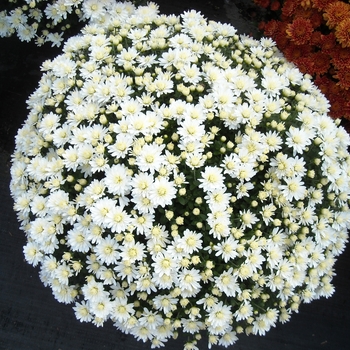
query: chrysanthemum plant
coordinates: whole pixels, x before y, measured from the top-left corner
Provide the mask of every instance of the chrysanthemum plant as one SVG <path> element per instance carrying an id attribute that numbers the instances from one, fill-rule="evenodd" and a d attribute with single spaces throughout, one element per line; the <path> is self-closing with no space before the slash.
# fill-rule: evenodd
<path id="1" fill-rule="evenodd" d="M 21 41 L 30 42 L 34 41 L 37 46 L 41 46 L 46 43 L 59 47 L 63 44 L 64 39 L 68 37 L 81 28 L 86 22 L 93 23 L 103 22 L 107 16 L 113 16 L 118 14 L 118 8 L 115 8 L 117 13 L 107 13 L 109 0 L 3 0 L 0 6 L 0 37 L 9 37 L 15 34 Z M 141 0 L 133 0 L 128 2 L 128 6 L 144 2 Z"/>
<path id="2" fill-rule="evenodd" d="M 268 9 L 267 15 L 276 17 L 260 24 L 260 26 L 266 36 L 273 38 L 276 42 L 278 47 L 289 61 L 294 62 L 301 71 L 312 75 L 316 84 L 331 102 L 330 116 L 334 118 L 341 118 L 350 119 L 350 13 L 350 3 L 346 0 L 289 0 L 283 1 L 271 0 L 253 0 L 257 4 Z"/>
<path id="3" fill-rule="evenodd" d="M 157 347 L 181 333 L 192 336 L 184 349 L 194 349 L 203 332 L 207 332 L 209 348 L 214 344 L 228 346 L 235 343 L 240 333 L 263 335 L 278 322 L 285 323 L 301 304 L 332 295 L 334 288 L 332 282 L 336 258 L 343 251 L 348 238 L 349 218 L 350 171 L 349 136 L 342 126 L 328 116 L 329 103 L 317 87 L 279 52 L 270 38 L 258 40 L 238 35 L 231 25 L 208 21 L 199 12 L 189 11 L 179 16 L 159 15 L 156 4 L 135 8 L 113 3 L 109 5 L 118 7 L 120 16 L 107 18 L 103 26 L 89 25 L 64 45 L 63 54 L 42 65 L 43 75 L 37 89 L 28 99 L 29 116 L 17 135 L 11 170 L 11 190 L 19 220 L 27 238 L 23 253 L 29 263 L 40 268 L 40 278 L 59 302 L 72 303 L 77 319 L 100 326 L 110 319 L 117 328 Z"/>

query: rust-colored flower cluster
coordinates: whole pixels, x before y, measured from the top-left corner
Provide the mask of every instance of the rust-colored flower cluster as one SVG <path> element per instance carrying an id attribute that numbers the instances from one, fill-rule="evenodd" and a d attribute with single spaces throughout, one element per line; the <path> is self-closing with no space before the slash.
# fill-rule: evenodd
<path id="1" fill-rule="evenodd" d="M 316 84 L 328 98 L 331 104 L 330 115 L 334 118 L 345 118 L 350 120 L 350 0 L 344 0 L 257 0 L 253 1 L 258 5 L 267 9 L 274 19 L 260 22 L 260 27 L 265 35 L 270 37 L 276 41 L 277 45 L 284 54 L 287 59 L 295 63 L 302 72 L 307 73 L 313 76 Z"/>

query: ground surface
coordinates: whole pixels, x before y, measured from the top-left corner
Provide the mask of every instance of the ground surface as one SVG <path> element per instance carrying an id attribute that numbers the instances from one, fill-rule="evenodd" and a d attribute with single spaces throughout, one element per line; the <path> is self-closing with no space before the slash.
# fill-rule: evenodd
<path id="1" fill-rule="evenodd" d="M 97 328 L 93 325 L 80 323 L 76 320 L 71 307 L 56 302 L 48 289 L 43 286 L 35 269 L 24 262 L 22 250 L 25 240 L 23 233 L 19 230 L 8 188 L 9 180 L 9 157 L 13 150 L 13 139 L 17 130 L 26 118 L 26 109 L 25 100 L 36 87 L 40 74 L 39 68 L 42 61 L 56 55 L 60 50 L 47 47 L 38 49 L 32 45 L 21 43 L 13 39 L 0 39 L 0 192 L 1 196 L 0 207 L 0 350 L 70 350 L 121 349 L 125 350 L 149 349 L 148 344 L 136 342 L 131 336 L 126 336 L 119 332 L 109 323 L 103 328 Z M 243 350 L 344 350 L 348 348 L 350 321 L 350 304 L 349 300 L 350 280 L 350 250 L 349 245 L 336 264 L 337 275 L 334 280 L 336 291 L 333 297 L 316 301 L 311 304 L 302 306 L 299 314 L 295 314 L 290 322 L 270 331 L 265 337 L 241 336 L 238 342 L 232 349 Z M 185 10 L 192 9 L 200 10 L 204 15 L 211 19 L 224 22 L 231 22 L 240 32 L 256 35 L 256 11 L 251 1 L 227 0 L 198 1 L 194 0 L 179 1 L 165 0 L 158 0 L 161 12 L 178 14 Z M 169 341 L 165 349 L 180 350 L 183 339 Z M 200 344 L 200 349 L 206 349 L 206 344 L 204 340 Z"/>

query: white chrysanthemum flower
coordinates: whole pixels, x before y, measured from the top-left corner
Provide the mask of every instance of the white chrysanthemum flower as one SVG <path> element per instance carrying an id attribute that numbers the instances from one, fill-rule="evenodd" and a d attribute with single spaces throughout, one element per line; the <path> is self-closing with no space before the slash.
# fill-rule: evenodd
<path id="1" fill-rule="evenodd" d="M 29 242 L 23 247 L 24 256 L 27 262 L 34 266 L 36 266 L 42 261 L 43 257 L 43 252 L 42 254 L 40 245 L 32 241 L 33 242 Z"/>
<path id="2" fill-rule="evenodd" d="M 247 319 L 253 315 L 253 308 L 250 302 L 245 300 L 242 303 L 237 311 L 235 311 L 234 316 L 238 321 Z"/>
<path id="3" fill-rule="evenodd" d="M 265 335 L 267 331 L 269 331 L 271 327 L 271 326 L 267 321 L 265 317 L 261 315 L 262 316 L 258 316 L 253 322 L 253 326 L 252 333 L 257 335 Z"/>
<path id="4" fill-rule="evenodd" d="M 127 261 L 131 264 L 135 262 L 136 261 L 140 261 L 144 258 L 145 254 L 145 248 L 146 248 L 144 244 L 137 242 L 132 242 L 125 244 L 122 246 L 120 246 L 120 257 L 124 260 L 122 261 Z"/>
<path id="5" fill-rule="evenodd" d="M 311 144 L 311 140 L 310 140 L 306 131 L 305 130 L 296 128 L 292 126 L 289 129 L 286 133 L 287 137 L 286 140 L 286 144 L 293 149 L 293 153 L 294 157 L 297 154 L 302 154 L 306 147 Z"/>
<path id="6" fill-rule="evenodd" d="M 155 306 L 158 310 L 162 310 L 165 314 L 172 311 L 175 306 L 176 308 L 176 305 L 178 301 L 178 299 L 165 294 L 166 295 L 159 295 L 155 296 L 154 300 L 154 304 Z"/>
<path id="7" fill-rule="evenodd" d="M 157 178 L 151 186 L 150 191 L 150 199 L 155 207 L 159 206 L 164 207 L 171 204 L 173 199 L 174 198 L 177 191 L 174 182 L 170 181 L 167 179 L 163 177 L 159 178 Z"/>
<path id="8" fill-rule="evenodd" d="M 96 302 L 104 299 L 109 296 L 108 295 L 109 293 L 105 291 L 102 283 L 101 282 L 97 282 L 96 280 L 92 278 L 87 283 L 83 285 L 81 289 L 85 299 L 88 302 Z"/>
<path id="9" fill-rule="evenodd" d="M 135 306 L 131 303 L 128 303 L 128 299 L 123 297 L 117 297 L 115 299 L 113 307 L 111 311 L 111 315 L 112 319 L 122 323 L 128 320 L 135 312 L 134 308 L 132 307 Z"/>
<path id="10" fill-rule="evenodd" d="M 219 276 L 215 277 L 215 286 L 228 297 L 233 297 L 238 293 L 240 292 L 240 288 L 237 279 L 238 276 L 233 274 L 233 268 L 231 267 L 226 271 L 220 274 Z"/>
<path id="11" fill-rule="evenodd" d="M 186 229 L 183 234 L 183 235 L 178 241 L 178 247 L 186 254 L 193 254 L 193 252 L 198 252 L 198 250 L 202 248 L 202 234 Z"/>
<path id="12" fill-rule="evenodd" d="M 222 169 L 217 167 L 209 166 L 205 168 L 205 169 L 201 174 L 201 178 L 199 178 L 200 183 L 199 187 L 204 189 L 205 191 L 210 192 L 224 187 L 224 178 L 222 174 Z"/>
<path id="13" fill-rule="evenodd" d="M 107 188 L 110 193 L 122 196 L 128 194 L 131 188 L 131 184 L 130 183 L 131 177 L 128 172 L 128 169 L 124 166 L 120 164 L 116 164 L 109 168 L 105 173 L 105 184 Z"/>
<path id="14" fill-rule="evenodd" d="M 89 251 L 91 247 L 91 245 L 89 241 L 88 242 L 87 234 L 82 231 L 75 228 L 73 228 L 67 232 L 67 242 L 74 251 L 82 252 L 85 253 Z"/>
<path id="15" fill-rule="evenodd" d="M 224 303 L 220 302 L 216 304 L 210 309 L 208 317 L 208 321 L 212 327 L 219 327 L 225 330 L 229 328 L 230 326 L 230 322 L 232 318 L 232 314 L 231 307 L 223 304 Z"/>
<path id="16" fill-rule="evenodd" d="M 301 177 L 299 176 L 294 176 L 296 177 L 286 178 L 284 180 L 285 184 L 282 184 L 279 186 L 282 192 L 282 194 L 288 201 L 292 201 L 293 199 L 297 200 L 301 200 L 305 198 L 307 190 Z"/>
<path id="17" fill-rule="evenodd" d="M 115 239 L 109 235 L 105 238 L 101 239 L 101 240 L 97 246 L 94 246 L 94 250 L 97 257 L 99 261 L 108 265 L 116 263 L 120 257 L 119 249 L 119 245 Z"/>
<path id="18" fill-rule="evenodd" d="M 114 305 L 114 301 L 112 301 L 107 297 L 104 298 L 94 302 L 90 302 L 89 304 L 90 308 L 89 309 L 92 314 L 96 317 L 105 320 L 107 319 L 113 309 Z"/>
<path id="19" fill-rule="evenodd" d="M 74 312 L 75 310 L 75 315 L 78 320 L 82 322 L 90 322 L 92 319 L 92 315 L 91 315 L 88 303 L 84 301 L 80 301 L 82 302 L 76 302 L 74 307 L 73 308 Z"/>
<path id="20" fill-rule="evenodd" d="M 184 296 L 191 296 L 195 295 L 199 292 L 200 288 L 200 283 L 201 277 L 199 271 L 196 269 L 193 268 L 189 269 L 185 269 L 178 271 L 179 286 Z"/>
<path id="21" fill-rule="evenodd" d="M 136 164 L 142 172 L 150 171 L 152 174 L 160 169 L 166 157 L 162 153 L 165 146 L 153 144 L 147 144 L 142 147 L 140 152 L 136 158 Z"/>
<path id="22" fill-rule="evenodd" d="M 114 233 L 119 233 L 124 232 L 132 221 L 132 217 L 131 216 L 124 208 L 124 206 L 113 205 L 110 209 L 106 215 L 105 219 L 104 224 L 107 227 Z"/>
<path id="23" fill-rule="evenodd" d="M 100 266 L 100 267 L 96 272 L 96 276 L 97 278 L 102 280 L 104 285 L 114 285 L 115 283 L 115 275 L 113 269 L 105 267 L 106 266 Z"/>
<path id="24" fill-rule="evenodd" d="M 161 252 L 159 252 L 154 256 L 152 257 L 153 261 L 152 266 L 154 269 L 154 274 L 160 276 L 167 275 L 171 276 L 178 267 L 178 262 L 174 257 L 169 254 Z"/>
<path id="25" fill-rule="evenodd" d="M 222 256 L 222 257 L 226 264 L 229 260 L 233 259 L 238 256 L 237 248 L 238 246 L 238 241 L 236 240 L 231 236 L 228 237 L 221 242 L 220 242 L 213 247 L 214 251 L 216 251 L 216 256 Z"/>
<path id="26" fill-rule="evenodd" d="M 127 134 L 118 134 L 113 144 L 107 146 L 108 150 L 110 151 L 111 155 L 117 158 L 124 158 L 129 150 L 133 142 L 133 138 L 131 135 Z"/>
<path id="27" fill-rule="evenodd" d="M 204 126 L 200 120 L 186 118 L 186 119 L 178 123 L 181 125 L 178 129 L 178 132 L 184 141 L 193 141 L 200 140 L 205 133 L 205 130 Z"/>
<path id="28" fill-rule="evenodd" d="M 125 280 L 129 283 L 133 282 L 135 278 L 139 276 L 136 269 L 135 265 L 130 263 L 129 261 L 126 261 L 120 260 L 114 269 L 116 273 L 118 278 Z"/>
<path id="29" fill-rule="evenodd" d="M 251 228 L 255 223 L 259 221 L 258 218 L 255 213 L 248 209 L 248 210 L 239 211 L 240 216 L 241 220 L 241 224 L 242 228 L 247 228 L 245 227 Z"/>
<path id="30" fill-rule="evenodd" d="M 104 197 L 105 198 L 98 199 L 93 205 L 90 209 L 92 219 L 94 223 L 101 226 L 105 226 L 105 221 L 107 218 L 108 212 L 109 214 L 116 205 L 116 202 L 110 198 Z"/>

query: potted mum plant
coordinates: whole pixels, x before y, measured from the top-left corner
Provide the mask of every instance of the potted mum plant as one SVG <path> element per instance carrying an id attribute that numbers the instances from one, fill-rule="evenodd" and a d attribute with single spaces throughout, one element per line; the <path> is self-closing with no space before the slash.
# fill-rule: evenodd
<path id="1" fill-rule="evenodd" d="M 349 216 L 349 134 L 328 116 L 330 104 L 311 79 L 286 60 L 270 39 L 256 40 L 243 35 L 239 36 L 231 25 L 208 21 L 197 11 L 187 11 L 179 16 L 159 14 L 156 4 L 137 7 L 112 1 L 104 3 L 103 12 L 119 14 L 104 18 L 103 24 L 90 24 L 65 43 L 62 54 L 42 64 L 43 74 L 37 89 L 28 99 L 29 115 L 16 137 L 16 147 L 12 160 L 10 188 L 18 218 L 27 238 L 24 254 L 28 263 L 39 267 L 41 279 L 59 302 L 72 304 L 77 320 L 101 326 L 109 320 L 119 329 L 156 348 L 183 332 L 192 338 L 183 347 L 193 350 L 204 331 L 208 336 L 208 347 L 218 344 L 226 347 L 236 342 L 240 333 L 263 335 L 278 322 L 286 323 L 301 304 L 333 294 L 333 265 L 348 240 Z"/>

